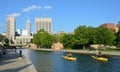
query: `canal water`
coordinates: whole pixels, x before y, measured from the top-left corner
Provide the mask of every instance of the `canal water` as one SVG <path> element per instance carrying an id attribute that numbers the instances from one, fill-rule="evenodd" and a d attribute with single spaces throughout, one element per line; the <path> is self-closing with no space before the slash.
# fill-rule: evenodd
<path id="1" fill-rule="evenodd" d="M 62 53 L 60 52 L 56 52 L 42 51 L 38 51 L 27 49 L 23 49 L 22 51 L 24 55 L 29 57 L 36 68 L 38 72 L 120 72 L 120 57 L 109 56 L 105 56 L 108 58 L 108 62 L 98 61 L 92 58 L 91 55 L 79 54 L 75 54 L 74 52 L 73 57 L 76 57 L 77 59 L 76 61 L 72 61 L 66 60 L 62 58 Z M 19 52 L 18 50 L 17 52 Z"/>

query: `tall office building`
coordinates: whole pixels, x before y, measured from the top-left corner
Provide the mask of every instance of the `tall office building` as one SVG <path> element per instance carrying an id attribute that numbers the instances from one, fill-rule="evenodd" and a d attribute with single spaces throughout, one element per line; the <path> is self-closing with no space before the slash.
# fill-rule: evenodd
<path id="1" fill-rule="evenodd" d="M 15 39 L 15 35 L 16 25 L 16 21 L 15 17 L 7 17 L 6 20 L 6 34 L 8 39 L 13 41 L 13 43 Z"/>
<path id="2" fill-rule="evenodd" d="M 28 30 L 28 36 L 31 36 L 31 24 L 29 18 L 27 21 L 26 28 L 27 32 Z"/>
<path id="3" fill-rule="evenodd" d="M 35 27 L 36 31 L 36 32 L 40 30 L 41 29 L 43 29 L 49 33 L 52 33 L 52 19 L 50 18 L 37 18 L 35 19 L 35 23 L 36 27 L 35 25 L 36 29 Z"/>

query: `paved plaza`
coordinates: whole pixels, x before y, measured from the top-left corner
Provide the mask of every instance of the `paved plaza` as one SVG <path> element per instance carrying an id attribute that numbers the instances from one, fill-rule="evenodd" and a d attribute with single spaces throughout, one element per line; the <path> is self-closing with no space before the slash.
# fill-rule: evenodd
<path id="1" fill-rule="evenodd" d="M 8 53 L 2 56 L 0 56 L 0 72 L 37 72 L 34 66 L 31 61 L 30 61 L 28 57 L 23 56 L 22 59 L 19 59 L 19 54 L 14 52 L 15 51 L 9 50 L 6 52 Z"/>

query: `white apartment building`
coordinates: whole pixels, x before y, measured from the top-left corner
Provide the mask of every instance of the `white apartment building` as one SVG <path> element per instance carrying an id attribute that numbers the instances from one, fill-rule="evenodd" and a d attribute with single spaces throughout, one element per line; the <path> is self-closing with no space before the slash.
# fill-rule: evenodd
<path id="1" fill-rule="evenodd" d="M 6 20 L 6 35 L 8 39 L 13 41 L 13 43 L 15 39 L 15 35 L 16 25 L 16 21 L 15 17 L 7 17 Z"/>
<path id="2" fill-rule="evenodd" d="M 52 19 L 50 18 L 36 18 L 35 21 L 35 26 L 36 32 L 40 30 L 41 29 L 43 29 L 49 33 L 52 33 Z"/>

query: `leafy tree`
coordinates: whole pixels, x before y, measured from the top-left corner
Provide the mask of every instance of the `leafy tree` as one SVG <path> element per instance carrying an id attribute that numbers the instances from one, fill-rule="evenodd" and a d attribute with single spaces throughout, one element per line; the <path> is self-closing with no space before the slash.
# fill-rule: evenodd
<path id="1" fill-rule="evenodd" d="M 76 40 L 75 38 L 75 43 L 77 46 L 78 47 L 82 45 L 83 47 L 81 48 L 84 48 L 84 45 L 88 43 L 89 41 L 89 36 L 88 38 L 89 34 L 89 30 L 88 27 L 87 27 L 85 25 L 77 27 L 74 31 L 75 35 Z"/>
<path id="2" fill-rule="evenodd" d="M 96 33 L 96 28 L 92 27 L 87 27 L 88 29 L 88 36 L 87 36 L 89 39 L 89 41 L 87 45 L 89 46 L 91 44 L 95 44 L 96 38 L 95 39 L 96 35 L 95 31 Z"/>
<path id="3" fill-rule="evenodd" d="M 54 34 L 55 42 L 61 42 L 62 40 L 62 39 L 66 33 L 64 32 L 60 32 L 62 33 Z"/>
<path id="4" fill-rule="evenodd" d="M 3 37 L 0 33 L 0 42 L 5 43 L 3 44 L 8 44 L 9 42 L 9 41 L 4 35 Z"/>
<path id="5" fill-rule="evenodd" d="M 97 29 L 96 27 L 96 31 L 95 34 L 96 32 L 94 43 L 98 44 L 111 45 L 112 45 L 112 44 L 114 41 L 116 37 L 115 36 L 114 32 L 112 30 L 104 28 L 105 27 L 98 27 Z"/>
<path id="6" fill-rule="evenodd" d="M 35 43 L 37 46 L 42 47 L 50 47 L 54 41 L 54 40 L 53 36 L 48 33 L 42 29 L 40 30 L 33 36 L 33 41 L 32 39 L 33 43 Z"/>
<path id="7" fill-rule="evenodd" d="M 7 45 L 9 42 L 10 41 L 6 38 L 4 38 L 4 41 Z"/>
<path id="8" fill-rule="evenodd" d="M 120 47 L 120 29 L 116 34 L 116 40 L 115 41 L 117 46 Z"/>
<path id="9" fill-rule="evenodd" d="M 62 37 L 62 41 L 61 41 L 63 44 L 65 48 L 73 48 L 74 47 L 74 43 L 75 39 L 73 34 L 66 34 Z"/>
<path id="10" fill-rule="evenodd" d="M 0 33 L 0 43 L 2 41 L 3 37 Z"/>
<path id="11" fill-rule="evenodd" d="M 101 27 L 94 28 L 92 27 L 88 27 L 84 25 L 82 26 L 80 26 L 76 28 L 74 32 L 75 32 L 75 37 L 74 35 L 75 39 L 75 43 L 74 44 L 76 45 L 73 45 L 77 47 L 75 48 L 80 48 L 80 46 L 83 46 L 84 49 L 84 45 L 97 44 L 112 45 L 114 42 L 115 38 L 116 38 L 114 33 L 113 30 L 108 29 Z"/>

